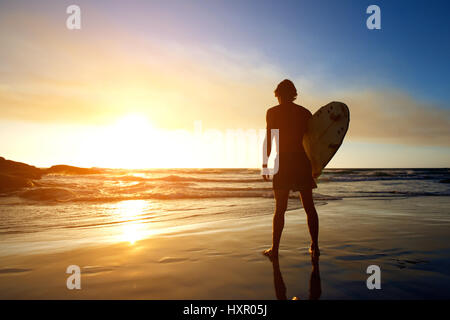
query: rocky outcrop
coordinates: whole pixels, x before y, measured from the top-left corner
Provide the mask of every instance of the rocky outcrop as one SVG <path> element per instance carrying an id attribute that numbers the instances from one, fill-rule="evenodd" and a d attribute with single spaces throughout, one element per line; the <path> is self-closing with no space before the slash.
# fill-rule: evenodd
<path id="1" fill-rule="evenodd" d="M 33 166 L 28 165 L 24 163 L 7 160 L 0 156 L 0 192 L 5 192 L 14 191 L 26 187 L 30 187 L 34 186 L 33 179 L 40 179 L 44 172 L 40 169 Z"/>
<path id="2" fill-rule="evenodd" d="M 23 163 L 10 160 L 6 160 L 6 159 L 0 156 L 0 173 L 3 174 L 22 177 L 32 179 L 40 179 L 44 173 L 42 169 Z"/>
<path id="3" fill-rule="evenodd" d="M 102 173 L 104 170 L 96 168 L 82 168 L 66 165 L 56 165 L 46 169 L 39 168 L 23 163 L 10 160 L 0 157 L 0 193 L 11 192 L 27 187 L 33 187 L 37 185 L 36 180 L 40 179 L 43 175 L 48 174 L 82 175 L 89 174 L 95 174 Z M 29 193 L 30 197 L 34 197 L 36 195 L 33 192 Z M 47 192 L 45 189 L 43 193 Z"/>
<path id="4" fill-rule="evenodd" d="M 75 175 L 94 174 L 98 174 L 104 172 L 100 169 L 96 168 L 83 168 L 66 165 L 56 165 L 44 170 L 45 174 L 64 174 L 68 175 L 72 174 Z"/>

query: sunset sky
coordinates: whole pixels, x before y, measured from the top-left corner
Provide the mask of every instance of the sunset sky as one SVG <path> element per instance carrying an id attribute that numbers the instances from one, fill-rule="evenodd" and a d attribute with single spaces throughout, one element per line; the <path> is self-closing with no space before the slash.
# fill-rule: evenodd
<path id="1" fill-rule="evenodd" d="M 275 1 L 258 0 L 79 1 L 0 1 L 0 156 L 38 166 L 65 165 L 134 168 L 167 167 L 259 167 L 261 162 L 260 130 L 265 128 L 265 110 L 277 103 L 272 91 L 281 80 L 289 77 L 299 90 L 298 103 L 313 111 L 333 100 L 345 102 L 350 108 L 351 120 L 347 138 L 328 167 L 450 167 L 450 161 L 450 26 L 448 19 L 450 4 L 445 1 Z M 81 30 L 68 30 L 66 7 L 75 3 L 81 7 Z M 381 7 L 381 30 L 368 30 L 366 9 L 372 3 Z"/>

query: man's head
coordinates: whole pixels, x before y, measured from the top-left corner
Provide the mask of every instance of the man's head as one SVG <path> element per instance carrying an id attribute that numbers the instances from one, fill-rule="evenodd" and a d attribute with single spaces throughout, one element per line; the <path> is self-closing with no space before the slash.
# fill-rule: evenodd
<path id="1" fill-rule="evenodd" d="M 293 102 L 297 97 L 297 91 L 292 81 L 286 79 L 281 82 L 278 85 L 274 92 L 280 103 Z"/>

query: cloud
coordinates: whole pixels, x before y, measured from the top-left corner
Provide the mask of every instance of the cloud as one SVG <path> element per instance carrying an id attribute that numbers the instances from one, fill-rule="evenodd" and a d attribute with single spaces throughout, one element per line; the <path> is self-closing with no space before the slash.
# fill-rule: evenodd
<path id="1" fill-rule="evenodd" d="M 388 91 L 382 92 L 373 91 L 360 94 L 354 94 L 348 103 L 356 105 L 353 112 L 356 121 L 350 134 L 361 139 L 381 141 L 386 142 L 422 145 L 450 146 L 450 110 L 440 109 L 430 103 L 414 99 L 410 96 L 402 93 Z"/>
<path id="2" fill-rule="evenodd" d="M 344 102 L 349 106 L 351 119 L 347 139 L 360 141 L 415 145 L 441 146 L 450 147 L 450 110 L 437 107 L 429 102 L 418 100 L 403 92 L 392 89 L 366 89 L 364 90 L 348 90 L 337 93 L 327 94 L 327 98 L 314 96 L 307 98 L 314 106 L 321 106 L 316 101 L 335 100 Z"/>
<path id="3" fill-rule="evenodd" d="M 4 119 L 15 119 L 39 122 L 82 123 L 88 124 L 110 121 L 125 114 L 138 112 L 147 114 L 152 121 L 163 127 L 192 127 L 195 120 L 203 120 L 206 125 L 218 128 L 233 127 L 264 126 L 264 109 L 273 102 L 272 83 L 276 68 L 267 63 L 256 53 L 236 54 L 216 45 L 189 45 L 154 39 L 147 39 L 118 30 L 111 31 L 109 25 L 104 25 L 94 32 L 75 34 L 61 28 L 53 29 L 44 21 L 35 21 L 40 18 L 19 15 L 0 22 L 0 37 L 6 49 L 0 55 L 5 64 L 0 69 L 0 117 Z M 105 28 L 115 35 L 113 39 L 104 37 Z M 12 24 L 16 27 L 14 37 L 7 33 Z"/>
<path id="4" fill-rule="evenodd" d="M 97 31 L 83 34 L 68 33 L 64 28 L 56 29 L 35 17 L 13 16 L 0 22 L 0 36 L 2 43 L 0 78 L 0 118 L 55 123 L 79 123 L 88 124 L 108 121 L 115 117 L 131 112 L 145 112 L 156 125 L 166 128 L 192 128 L 195 120 L 202 120 L 205 127 L 221 129 L 232 128 L 261 128 L 265 126 L 265 110 L 276 103 L 273 90 L 277 83 L 286 77 L 285 71 L 270 62 L 258 52 L 236 52 L 218 45 L 190 45 L 159 40 L 139 38 L 114 29 L 114 39 L 103 37 L 112 27 L 107 25 Z M 418 100 L 409 94 L 393 88 L 385 89 L 373 88 L 343 89 L 327 88 L 327 76 L 325 72 L 321 75 L 305 73 L 303 77 L 293 79 L 300 91 L 298 102 L 314 111 L 334 99 L 348 104 L 351 112 L 351 121 L 347 139 L 364 141 L 418 145 L 450 146 L 450 111 L 427 102 Z M 16 27 L 13 37 L 9 32 L 13 23 Z"/>

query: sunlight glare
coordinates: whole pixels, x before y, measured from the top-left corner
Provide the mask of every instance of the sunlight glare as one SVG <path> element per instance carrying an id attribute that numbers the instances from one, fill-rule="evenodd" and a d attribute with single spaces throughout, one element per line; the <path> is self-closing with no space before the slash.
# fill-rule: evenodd
<path id="1" fill-rule="evenodd" d="M 128 242 L 132 245 L 137 241 L 142 239 L 149 234 L 145 232 L 144 226 L 142 222 L 137 221 L 144 213 L 149 206 L 148 202 L 144 200 L 128 200 L 118 203 L 116 209 L 117 213 L 123 219 L 124 223 L 122 226 L 122 232 L 120 235 L 118 240 Z"/>

